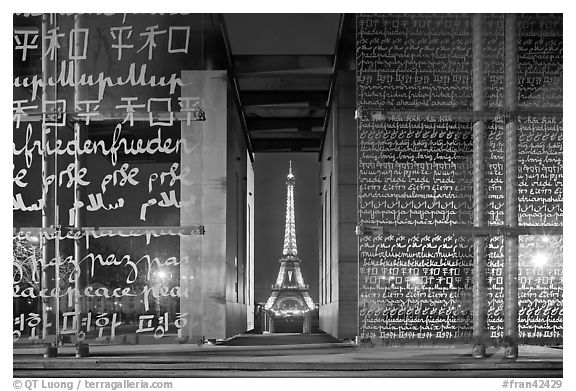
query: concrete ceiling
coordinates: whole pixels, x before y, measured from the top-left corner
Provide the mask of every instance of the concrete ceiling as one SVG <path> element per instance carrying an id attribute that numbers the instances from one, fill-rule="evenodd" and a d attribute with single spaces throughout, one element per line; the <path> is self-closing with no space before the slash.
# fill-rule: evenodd
<path id="1" fill-rule="evenodd" d="M 337 37 L 340 14 L 224 14 L 225 20 L 233 55 L 333 55 Z"/>
<path id="2" fill-rule="evenodd" d="M 300 151 L 319 152 L 321 145 L 329 101 L 329 96 L 334 73 L 337 46 L 342 18 L 342 14 L 227 14 L 223 16 L 229 44 L 230 55 L 240 103 L 253 152 L 277 152 Z"/>

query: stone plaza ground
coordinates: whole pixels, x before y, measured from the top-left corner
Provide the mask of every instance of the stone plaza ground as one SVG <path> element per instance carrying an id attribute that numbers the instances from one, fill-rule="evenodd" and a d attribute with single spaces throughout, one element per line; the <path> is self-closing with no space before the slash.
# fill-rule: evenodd
<path id="1" fill-rule="evenodd" d="M 279 334 L 263 335 L 244 335 L 233 338 L 224 345 L 206 344 L 201 346 L 190 344 L 126 345 L 92 345 L 88 357 L 75 358 L 75 346 L 64 346 L 59 348 L 58 357 L 43 358 L 44 349 L 40 347 L 24 347 L 13 350 L 13 377 L 159 377 L 401 377 L 416 377 L 559 378 L 563 376 L 563 349 L 523 345 L 519 346 L 519 358 L 512 360 L 504 358 L 504 348 L 489 348 L 485 359 L 472 359 L 472 347 L 468 345 L 359 347 L 349 342 L 333 342 L 327 335 Z"/>

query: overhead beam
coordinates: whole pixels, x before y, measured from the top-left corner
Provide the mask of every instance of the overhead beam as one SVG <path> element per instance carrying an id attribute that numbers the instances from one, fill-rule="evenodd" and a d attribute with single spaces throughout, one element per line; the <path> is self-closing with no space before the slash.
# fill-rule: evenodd
<path id="1" fill-rule="evenodd" d="M 323 118 L 325 112 L 327 108 L 323 106 L 294 106 L 288 105 L 284 106 L 274 105 L 253 105 L 244 107 L 246 118 L 260 118 L 273 117 L 296 118 L 300 117 L 315 118 Z"/>
<path id="2" fill-rule="evenodd" d="M 283 129 L 291 129 L 310 130 L 315 127 L 321 128 L 323 124 L 323 118 L 248 118 L 247 123 L 248 129 L 251 131 L 260 130 Z"/>
<path id="3" fill-rule="evenodd" d="M 304 70 L 319 69 L 323 68 L 328 69 L 332 67 L 333 59 L 333 55 L 236 55 L 234 58 L 234 66 L 237 73 L 264 72 L 294 70 Z"/>
<path id="4" fill-rule="evenodd" d="M 321 132 L 309 131 L 276 131 L 271 130 L 267 131 L 256 131 L 250 132 L 251 140 L 276 139 L 288 139 L 292 140 L 301 139 L 311 140 L 312 139 L 316 140 L 320 140 L 322 136 Z"/>
<path id="5" fill-rule="evenodd" d="M 239 90 L 246 91 L 325 91 L 329 90 L 331 77 L 326 75 L 300 75 L 296 74 L 279 76 L 275 75 L 261 75 L 255 76 L 243 74 L 238 76 Z"/>
<path id="6" fill-rule="evenodd" d="M 332 74 L 332 68 L 324 67 L 322 68 L 290 69 L 280 70 L 249 72 L 238 73 L 239 75 L 252 76 L 275 76 L 308 75 L 315 75 L 319 76 L 323 75 L 328 76 Z"/>
<path id="7" fill-rule="evenodd" d="M 326 106 L 327 98 L 328 96 L 327 91 L 285 91 L 281 93 L 274 91 L 241 91 L 241 99 L 245 106 L 264 104 L 283 104 L 290 103 L 294 104 L 299 103 L 307 103 L 312 106 Z"/>
<path id="8" fill-rule="evenodd" d="M 253 145 L 255 152 L 313 152 L 318 153 L 320 146 L 320 140 L 310 139 L 301 139 L 295 140 L 285 139 L 281 140 L 273 139 L 263 139 L 257 140 L 253 140 Z"/>

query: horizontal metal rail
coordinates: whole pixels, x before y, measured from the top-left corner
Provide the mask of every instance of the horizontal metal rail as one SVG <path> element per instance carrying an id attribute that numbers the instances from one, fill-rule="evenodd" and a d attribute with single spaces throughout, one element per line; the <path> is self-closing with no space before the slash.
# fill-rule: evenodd
<path id="1" fill-rule="evenodd" d="M 61 239 L 77 239 L 90 234 L 97 237 L 102 236 L 124 236 L 128 237 L 135 236 L 143 236 L 150 235 L 154 236 L 197 235 L 205 235 L 205 229 L 203 225 L 191 225 L 187 226 L 134 226 L 130 227 L 126 226 L 118 227 L 84 227 L 80 228 L 74 227 L 13 227 L 13 238 L 27 238 L 35 236 L 41 236 L 47 238 L 57 237 Z"/>
<path id="2" fill-rule="evenodd" d="M 190 111 L 147 111 L 133 112 L 129 113 L 125 111 L 87 112 L 87 113 L 75 111 L 76 112 L 47 112 L 13 113 L 13 122 L 38 122 L 44 120 L 57 121 L 61 121 L 64 115 L 68 116 L 67 120 L 81 123 L 92 122 L 127 120 L 126 122 L 148 122 L 151 120 L 163 121 L 186 122 L 184 121 L 202 122 L 206 120 L 205 112 L 202 109 Z"/>
<path id="3" fill-rule="evenodd" d="M 403 119 L 412 120 L 440 119 L 446 121 L 455 121 L 474 122 L 482 120 L 491 120 L 495 118 L 509 119 L 515 117 L 540 116 L 550 116 L 563 117 L 563 109 L 544 109 L 539 108 L 531 109 L 527 108 L 514 111 L 492 110 L 478 111 L 456 110 L 390 110 L 368 109 L 360 107 L 355 114 L 356 119 L 363 120 L 377 121 L 382 120 L 399 120 Z"/>
<path id="4" fill-rule="evenodd" d="M 478 236 L 508 236 L 531 235 L 563 235 L 563 226 L 521 226 L 517 227 L 499 226 L 475 227 L 467 225 L 458 224 L 449 226 L 445 225 L 440 226 L 436 225 L 361 225 L 356 226 L 356 235 L 383 235 L 392 234 L 415 235 L 454 235 L 469 236 L 473 237 Z"/>

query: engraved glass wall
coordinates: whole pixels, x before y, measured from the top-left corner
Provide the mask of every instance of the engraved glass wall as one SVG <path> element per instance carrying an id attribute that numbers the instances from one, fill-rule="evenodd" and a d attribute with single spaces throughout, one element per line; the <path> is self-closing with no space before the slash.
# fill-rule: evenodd
<path id="1" fill-rule="evenodd" d="M 175 342 L 181 335 L 180 329 L 191 321 L 180 309 L 181 300 L 188 297 L 188 279 L 194 277 L 188 263 L 196 265 L 201 238 L 188 228 L 180 226 L 181 207 L 198 207 L 181 196 L 181 187 L 198 180 L 199 171 L 180 165 L 184 157 L 194 155 L 202 148 L 201 130 L 193 125 L 202 119 L 202 83 L 183 82 L 182 71 L 203 69 L 205 15 L 98 14 L 14 14 L 14 72 L 13 105 L 14 175 L 13 195 L 14 249 L 13 276 L 14 344 L 53 342 L 56 337 L 65 342 L 79 341 L 117 343 Z M 186 247 L 181 249 L 182 237 L 190 238 Z M 46 255 L 42 253 L 43 245 L 52 248 Z M 48 223 L 41 218 L 44 210 Z M 201 192 L 193 195 L 201 200 Z"/>
<path id="2" fill-rule="evenodd" d="M 481 29 L 473 30 L 473 15 L 443 14 L 359 14 L 357 18 L 357 87 L 359 207 L 358 218 L 361 229 L 359 263 L 360 336 L 364 338 L 430 341 L 464 339 L 472 336 L 473 210 L 473 124 L 480 120 L 484 125 L 485 148 L 482 162 L 484 173 L 484 215 L 487 239 L 486 276 L 489 336 L 495 339 L 503 336 L 503 247 L 504 199 L 506 193 L 504 128 L 512 119 L 518 122 L 518 199 L 520 227 L 542 227 L 538 235 L 521 235 L 519 250 L 519 338 L 551 344 L 562 338 L 562 236 L 546 234 L 546 227 L 562 227 L 562 15 L 518 15 L 516 24 L 518 56 L 514 60 L 517 67 L 518 111 L 510 112 L 505 106 L 505 15 L 482 15 Z M 473 42 L 481 42 L 481 51 L 473 47 Z"/>

